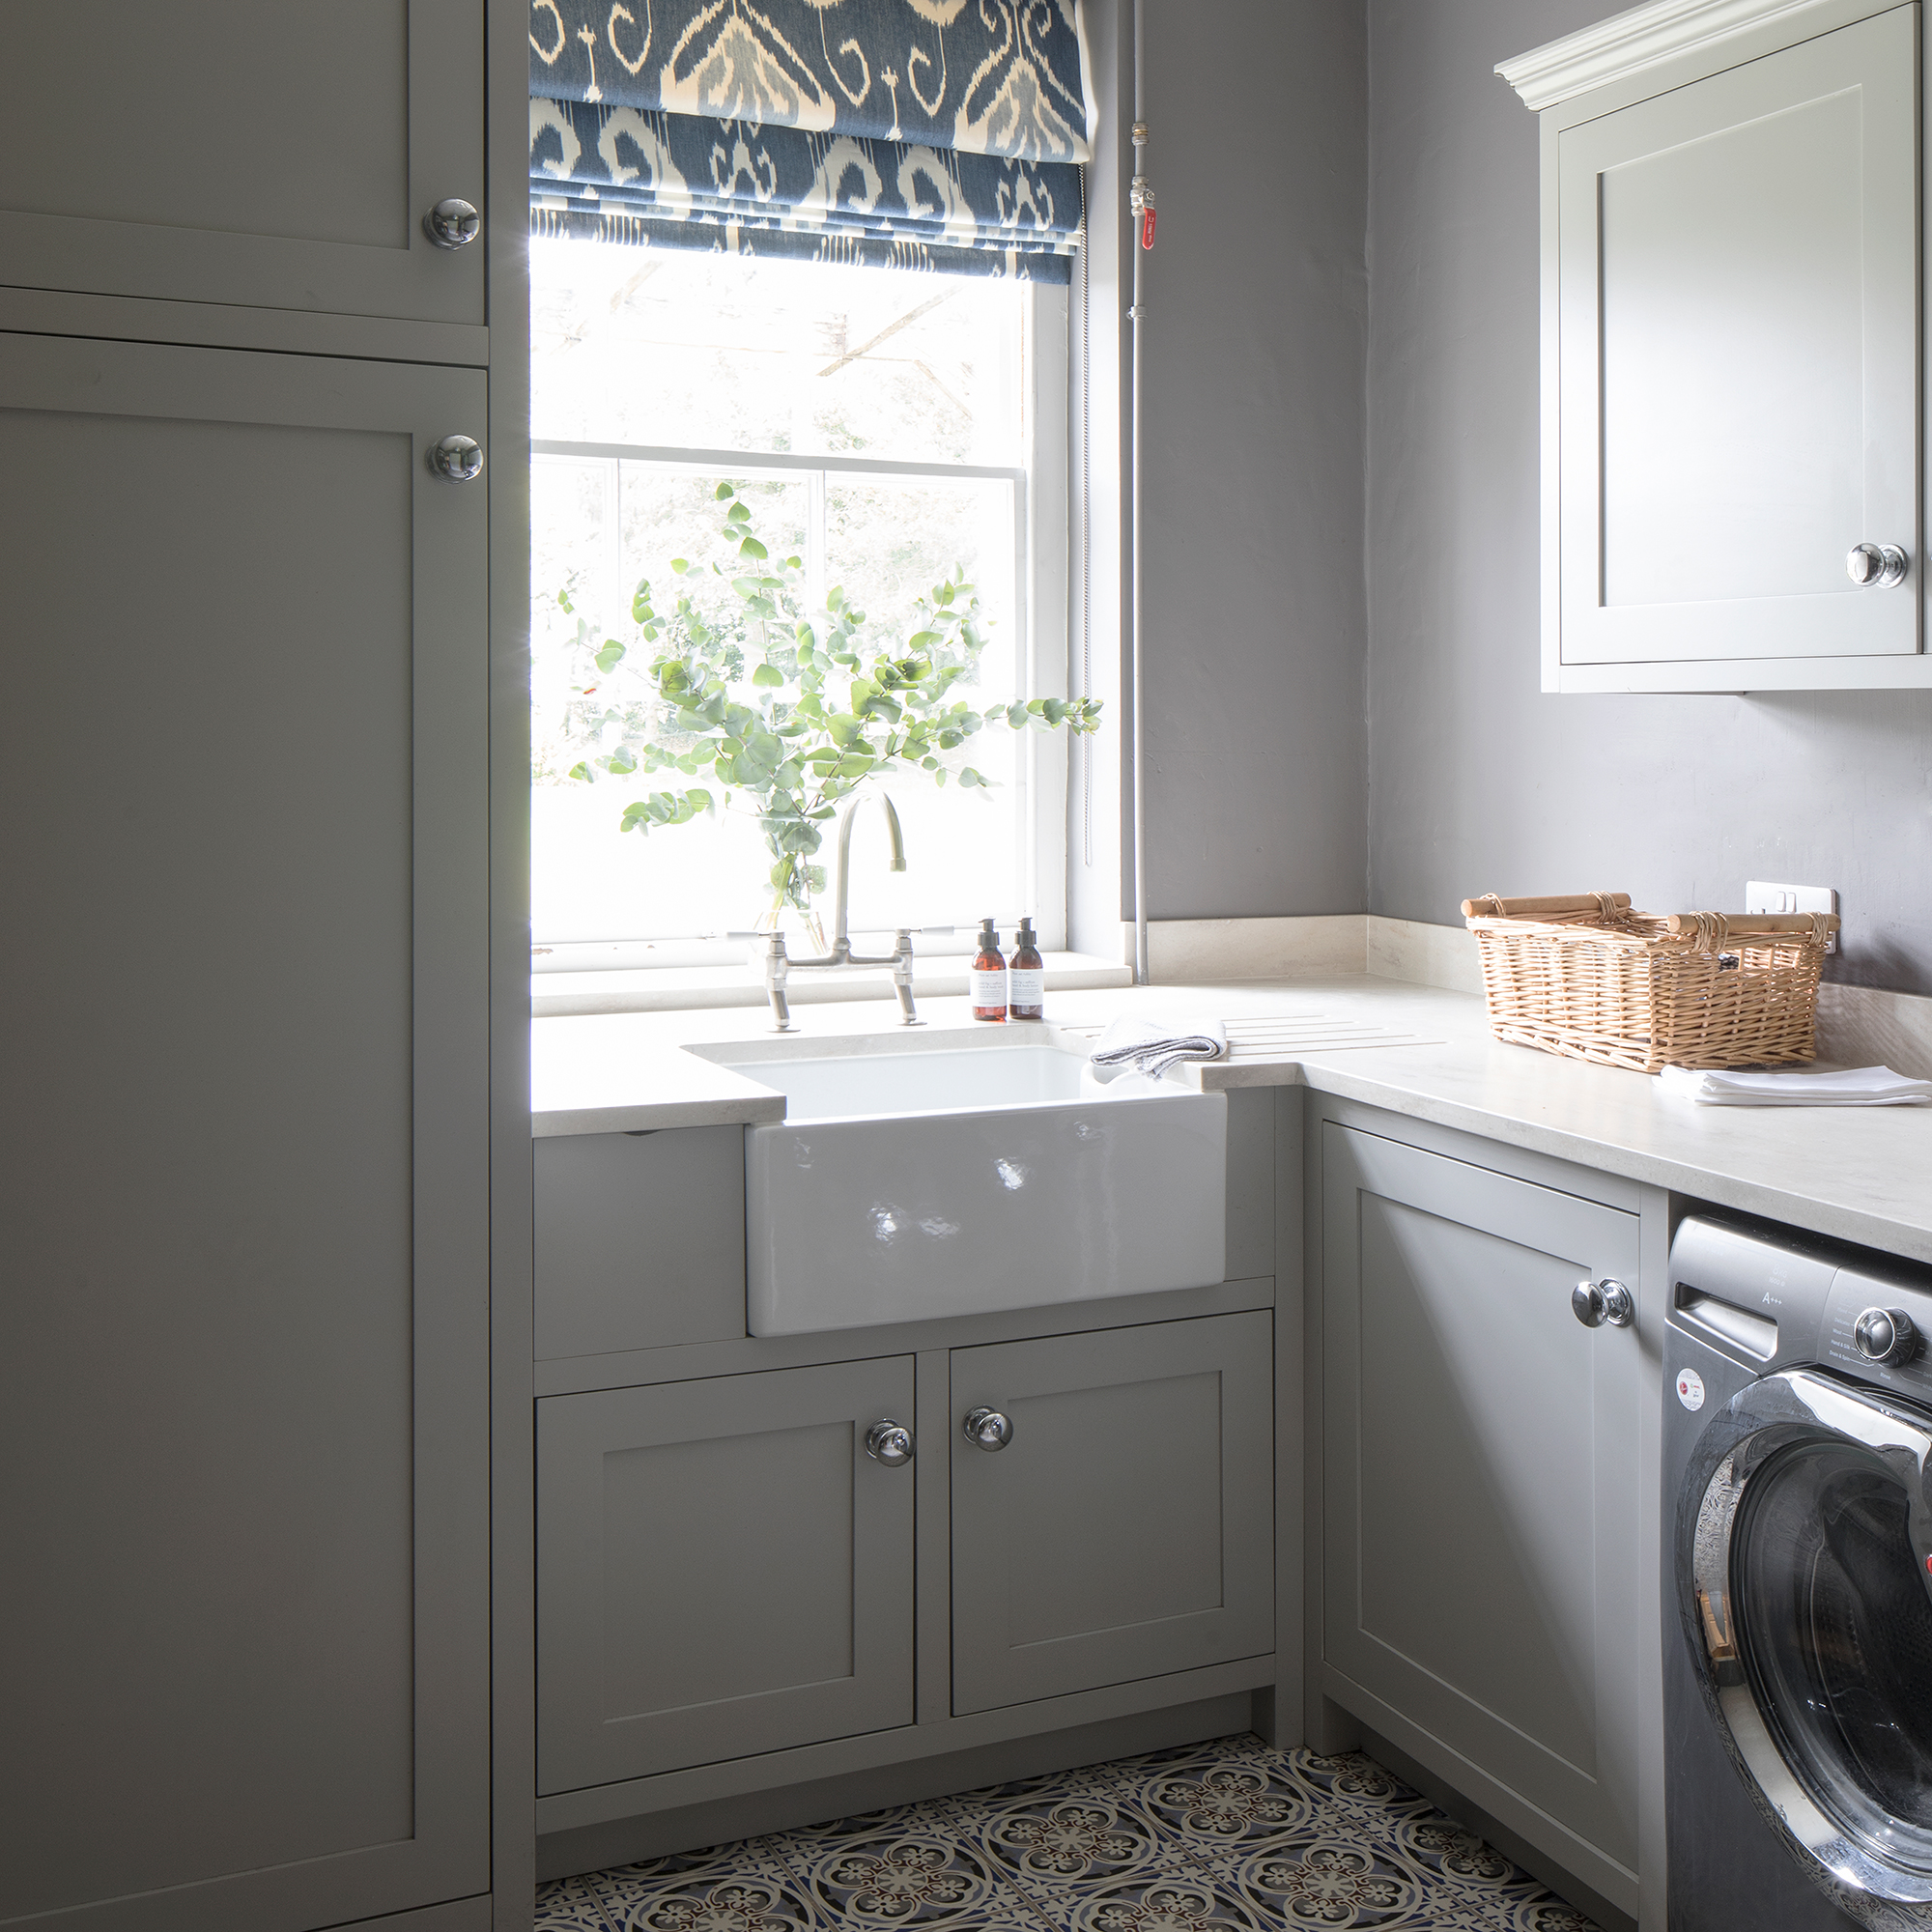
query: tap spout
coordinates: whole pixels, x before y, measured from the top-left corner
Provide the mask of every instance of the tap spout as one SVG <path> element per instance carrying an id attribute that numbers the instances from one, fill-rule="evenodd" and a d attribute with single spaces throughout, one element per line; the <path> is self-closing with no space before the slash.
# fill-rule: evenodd
<path id="1" fill-rule="evenodd" d="M 834 954 L 842 960 L 852 961 L 848 930 L 850 851 L 853 822 L 867 797 L 863 792 L 849 803 L 840 816 L 836 865 Z M 884 810 L 891 845 L 890 870 L 900 873 L 907 869 L 902 831 L 897 811 L 889 794 L 880 791 L 873 795 Z M 887 963 L 883 958 L 870 963 Z"/>

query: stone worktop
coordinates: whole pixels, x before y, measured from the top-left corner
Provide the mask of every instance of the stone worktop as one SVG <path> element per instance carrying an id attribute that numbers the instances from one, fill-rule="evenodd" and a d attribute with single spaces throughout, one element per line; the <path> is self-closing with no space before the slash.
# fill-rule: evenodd
<path id="1" fill-rule="evenodd" d="M 1230 1028 L 1230 1059 L 1181 1071 L 1208 1091 L 1294 1083 L 1929 1263 L 1932 1259 L 1932 1108 L 1760 1109 L 1702 1107 L 1665 1095 L 1652 1077 L 1577 1063 L 1494 1040 L 1480 999 L 1465 994 L 1354 973 L 1196 985 L 1162 985 L 1049 993 L 1046 1028 L 1073 1049 L 1119 1013 L 1218 1018 Z M 682 1049 L 688 1043 L 775 1039 L 762 1009 L 550 1017 L 533 1022 L 533 1133 L 543 1136 L 782 1120 L 782 1095 Z M 802 1009 L 793 1041 L 821 1040 L 834 1052 L 868 1035 L 899 1035 L 890 1000 Z M 947 1033 L 979 1032 L 962 998 L 922 1001 L 921 1046 L 943 1046 Z"/>

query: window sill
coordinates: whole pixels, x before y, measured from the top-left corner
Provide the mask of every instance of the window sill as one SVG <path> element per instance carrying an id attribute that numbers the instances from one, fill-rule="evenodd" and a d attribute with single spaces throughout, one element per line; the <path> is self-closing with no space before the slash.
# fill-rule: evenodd
<path id="1" fill-rule="evenodd" d="M 669 1011 L 763 1006 L 768 998 L 759 973 L 743 965 L 726 967 L 663 968 L 541 974 L 532 977 L 531 1014 L 537 1018 L 644 1011 Z M 786 983 L 786 996 L 793 1006 L 873 1000 L 890 1001 L 894 996 L 889 968 L 794 969 Z M 1131 985 L 1130 967 L 1095 956 L 1064 952 L 1045 954 L 1045 989 L 1061 991 Z M 969 957 L 960 954 L 915 961 L 915 998 L 962 997 L 968 990 Z"/>

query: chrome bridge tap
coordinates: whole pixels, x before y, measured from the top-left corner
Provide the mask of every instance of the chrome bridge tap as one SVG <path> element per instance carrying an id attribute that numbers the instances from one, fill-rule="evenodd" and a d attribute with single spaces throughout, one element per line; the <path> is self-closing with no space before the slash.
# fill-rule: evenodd
<path id="1" fill-rule="evenodd" d="M 903 1025 L 919 1025 L 913 994 L 913 953 L 911 929 L 897 928 L 894 952 L 879 956 L 854 952 L 848 931 L 849 867 L 853 821 L 867 798 L 863 793 L 848 804 L 840 815 L 835 874 L 835 929 L 830 951 L 819 958 L 788 958 L 783 933 L 775 929 L 768 936 L 763 978 L 774 1017 L 774 1031 L 792 1032 L 786 991 L 787 975 L 794 970 L 838 969 L 890 966 Z M 890 870 L 900 873 L 907 869 L 900 820 L 890 797 L 883 792 L 875 794 L 885 812 L 891 844 Z"/>

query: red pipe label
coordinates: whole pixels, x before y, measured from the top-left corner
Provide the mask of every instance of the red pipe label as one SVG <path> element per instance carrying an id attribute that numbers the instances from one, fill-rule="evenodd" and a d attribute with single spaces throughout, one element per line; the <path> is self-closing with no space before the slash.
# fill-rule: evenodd
<path id="1" fill-rule="evenodd" d="M 1144 250 L 1151 250 L 1154 244 L 1156 211 L 1151 207 L 1147 207 L 1142 211 L 1141 245 Z"/>

